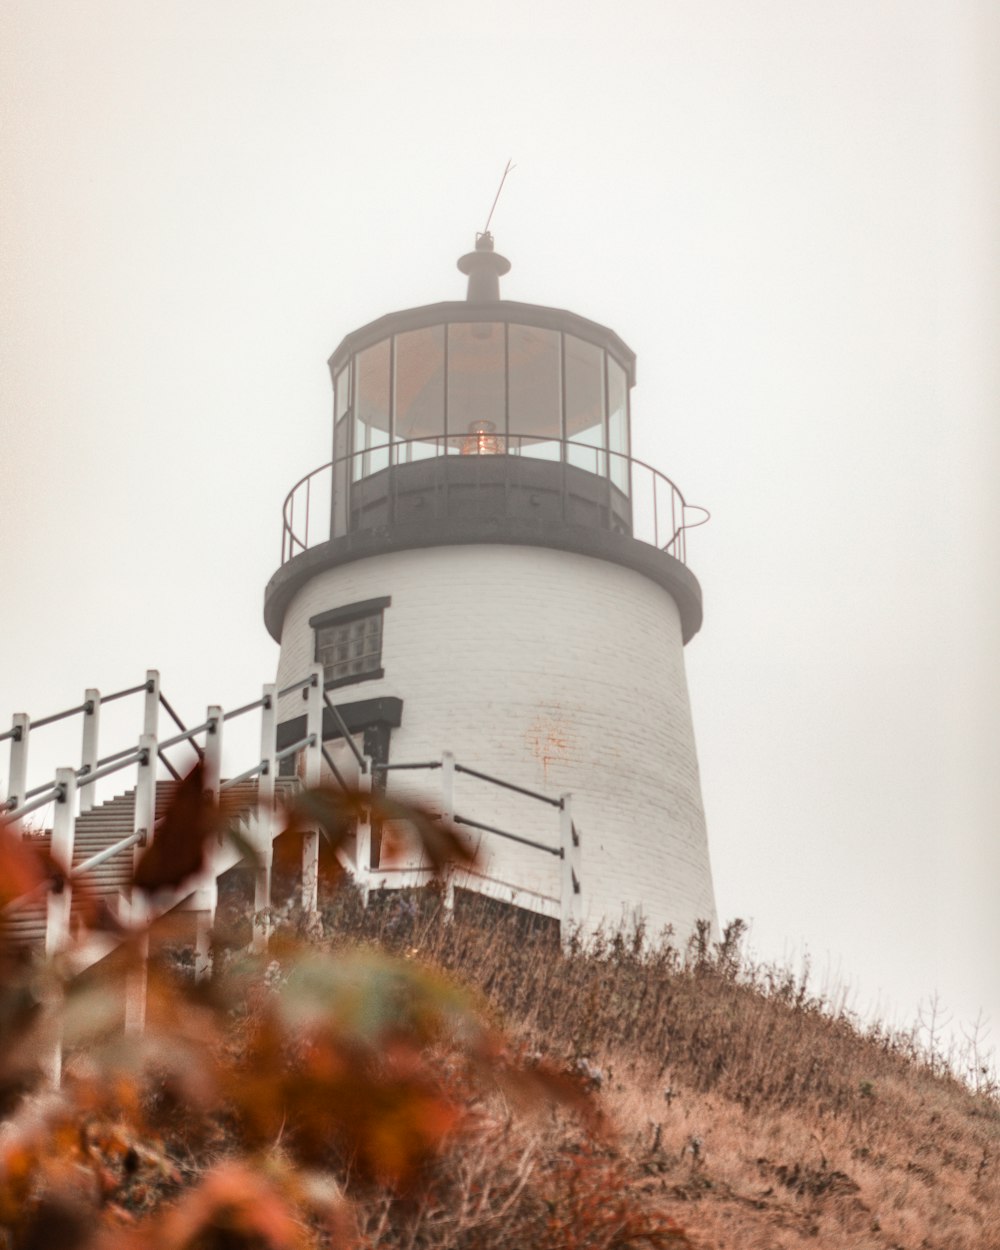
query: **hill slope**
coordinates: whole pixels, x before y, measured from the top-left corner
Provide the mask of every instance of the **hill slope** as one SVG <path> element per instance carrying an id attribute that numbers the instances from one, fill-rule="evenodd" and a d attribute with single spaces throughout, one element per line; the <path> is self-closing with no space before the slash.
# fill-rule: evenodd
<path id="1" fill-rule="evenodd" d="M 752 967 L 738 957 L 738 924 L 721 945 L 693 944 L 683 955 L 666 942 L 647 952 L 616 937 L 563 957 L 551 929 L 515 912 L 466 898 L 453 923 L 444 926 L 427 906 L 395 897 L 363 913 L 342 901 L 327 914 L 330 944 L 376 941 L 429 962 L 479 990 L 525 1050 L 565 1063 L 587 1076 L 609 1125 L 607 1141 L 554 1126 L 534 1141 L 533 1172 L 519 1203 L 528 1205 L 539 1176 L 570 1167 L 600 1196 L 597 1207 L 626 1191 L 635 1210 L 670 1216 L 696 1244 L 721 1250 L 774 1250 L 803 1246 L 848 1250 L 992 1250 L 1000 1246 L 1000 1106 L 993 1091 L 974 1094 L 908 1037 L 869 1030 L 811 993 L 806 983 L 788 974 Z M 412 1244 L 469 1248 L 539 1246 L 538 1230 L 514 1202 L 504 1217 L 464 1234 L 453 1226 L 446 1241 L 435 1240 L 430 1226 Z M 515 1133 L 484 1162 L 477 1184 L 494 1183 L 500 1192 L 525 1147 L 523 1134 Z M 615 1241 L 607 1230 L 579 1228 L 565 1246 L 646 1246 L 637 1232 Z"/>

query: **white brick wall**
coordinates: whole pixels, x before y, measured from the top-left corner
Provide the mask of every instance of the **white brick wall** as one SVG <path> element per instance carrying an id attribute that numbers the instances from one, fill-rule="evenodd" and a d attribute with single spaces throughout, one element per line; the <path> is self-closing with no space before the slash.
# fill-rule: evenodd
<path id="1" fill-rule="evenodd" d="M 333 696 L 342 703 L 383 694 L 403 699 L 403 725 L 392 733 L 391 761 L 429 760 L 450 749 L 460 762 L 552 795 L 572 792 L 574 816 L 583 838 L 584 911 L 589 925 L 631 917 L 639 908 L 652 934 L 670 922 L 685 937 L 697 918 L 716 918 L 677 607 L 666 591 L 637 573 L 602 560 L 545 549 L 493 544 L 399 552 L 362 560 L 319 575 L 297 594 L 286 614 L 277 681 L 285 685 L 302 675 L 314 656 L 310 616 L 357 601 L 389 594 L 384 627 L 382 679 L 339 688 Z M 558 842 L 558 811 L 459 775 L 456 782 L 456 812 L 553 844 Z M 544 893 L 558 893 L 557 859 L 490 837 L 488 873 Z M 441 774 L 396 773 L 389 782 L 395 793 L 434 793 Z M 300 713 L 302 704 L 290 695 L 281 710 L 281 720 Z"/>

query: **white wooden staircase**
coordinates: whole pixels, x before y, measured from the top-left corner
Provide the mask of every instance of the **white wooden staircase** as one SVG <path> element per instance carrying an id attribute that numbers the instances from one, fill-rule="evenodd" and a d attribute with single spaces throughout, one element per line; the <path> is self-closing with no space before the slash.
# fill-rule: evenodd
<path id="1" fill-rule="evenodd" d="M 136 791 L 132 789 L 76 816 L 71 867 L 77 870 L 130 837 L 135 826 Z M 91 904 L 94 898 L 105 900 L 112 914 L 119 914 L 119 902 L 127 896 L 133 868 L 134 848 L 128 846 L 113 853 L 82 874 L 85 890 L 76 889 L 71 905 L 71 928 L 82 906 Z M 47 924 L 47 898 L 39 894 L 18 907 L 0 914 L 0 940 L 19 945 L 44 944 Z M 227 791 L 232 820 L 247 835 L 247 822 L 256 810 L 258 799 L 258 784 L 255 778 L 239 783 Z M 172 779 L 156 781 L 155 821 L 162 820 L 179 784 Z M 219 876 L 239 862 L 239 854 L 223 846 L 218 849 L 213 867 Z M 28 842 L 47 848 L 52 844 L 52 829 L 27 835 Z M 289 781 L 278 785 L 283 789 L 296 783 Z"/>
<path id="2" fill-rule="evenodd" d="M 120 941 L 113 927 L 92 934 L 84 944 L 74 943 L 75 921 L 86 901 L 97 895 L 124 927 L 142 924 L 182 905 L 196 914 L 195 973 L 201 977 L 211 970 L 211 941 L 220 877 L 238 864 L 249 845 L 254 857 L 253 947 L 261 951 L 269 940 L 273 843 L 282 830 L 278 800 L 287 787 L 317 787 L 325 780 L 346 784 L 323 743 L 325 715 L 356 757 L 358 790 L 372 791 L 373 762 L 361 753 L 324 686 L 323 666 L 313 664 L 305 677 L 281 690 L 266 684 L 260 698 L 228 712 L 212 704 L 203 723 L 188 730 L 159 690 L 159 674 L 152 669 L 143 684 L 105 697 L 103 702 L 143 693 L 143 731 L 135 745 L 100 758 L 96 739 L 102 696 L 90 688 L 82 705 L 32 723 L 25 714 L 16 714 L 11 729 L 0 736 L 10 741 L 9 798 L 0 805 L 0 824 L 21 829 L 23 836 L 49 846 L 57 862 L 71 865 L 69 879 L 57 888 L 43 887 L 0 908 L 0 941 L 41 948 L 50 956 L 73 947 L 73 966 L 80 971 L 111 952 Z M 448 878 L 444 906 L 451 907 L 456 885 L 509 902 L 518 893 L 518 904 L 559 920 L 565 939 L 581 922 L 580 839 L 570 812 L 570 796 L 549 797 L 459 763 L 447 751 L 438 762 L 383 764 L 382 785 L 393 768 L 440 770 L 440 818 L 489 835 L 513 840 L 561 860 L 558 890 L 545 895 L 490 875 L 488 858 L 482 870 L 463 870 Z M 150 845 L 180 781 L 167 752 L 185 743 L 203 759 L 203 789 L 228 815 L 242 837 L 211 839 L 203 869 L 175 889 L 158 894 L 154 901 L 129 897 L 132 872 L 142 847 Z M 456 814 L 454 807 L 455 774 L 463 773 L 558 809 L 556 837 L 543 842 Z M 350 845 L 337 852 L 367 900 L 370 889 L 399 889 L 427 884 L 432 870 L 422 858 L 401 866 L 371 869 L 371 812 L 364 801 Z M 54 780 L 28 789 L 28 738 L 45 725 L 78 714 L 84 719 L 83 758 L 79 768 L 57 768 Z M 260 716 L 260 752 L 255 764 L 228 780 L 221 779 L 224 723 L 256 710 Z M 319 831 L 314 829 L 303 836 L 300 897 L 305 914 L 318 916 Z M 302 740 L 277 749 L 278 700 L 299 692 L 307 709 Z M 95 805 L 94 783 L 134 768 L 135 788 Z M 158 733 L 161 706 L 181 730 L 166 738 Z M 296 760 L 296 778 L 278 779 L 282 760 Z M 23 823 L 26 816 L 47 821 L 52 825 L 35 833 Z M 156 776 L 165 767 L 176 780 Z M 140 1028 L 144 1005 L 134 1012 Z"/>

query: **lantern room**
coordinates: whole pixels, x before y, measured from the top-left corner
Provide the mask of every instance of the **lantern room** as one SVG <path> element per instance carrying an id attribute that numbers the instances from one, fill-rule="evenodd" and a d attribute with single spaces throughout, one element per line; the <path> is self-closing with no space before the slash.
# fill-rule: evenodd
<path id="1" fill-rule="evenodd" d="M 468 277 L 467 298 L 392 312 L 346 335 L 329 360 L 334 396 L 332 460 L 297 483 L 285 500 L 281 570 L 267 590 L 266 620 L 276 638 L 290 594 L 324 562 L 345 563 L 384 550 L 475 543 L 515 543 L 584 552 L 630 566 L 662 583 L 681 606 L 685 642 L 701 624 L 701 589 L 685 566 L 686 531 L 708 515 L 686 503 L 678 487 L 659 470 L 631 455 L 630 393 L 635 380 L 635 354 L 613 330 L 564 309 L 500 299 L 500 278 L 511 266 L 484 232 L 457 266 Z"/>
<path id="2" fill-rule="evenodd" d="M 635 356 L 616 334 L 600 325 L 561 309 L 499 300 L 499 276 L 510 267 L 487 234 L 478 236 L 475 251 L 461 258 L 458 267 L 469 275 L 469 298 L 397 312 L 355 331 L 342 342 L 330 360 L 334 394 L 332 538 L 387 520 L 391 496 L 394 510 L 429 506 L 414 499 L 447 480 L 460 487 L 463 481 L 485 486 L 503 477 L 506 486 L 549 491 L 580 520 L 599 504 L 603 521 L 626 533 L 631 528 L 630 489 L 629 390 L 634 381 Z M 503 475 L 481 466 L 391 473 L 425 461 L 486 456 L 508 457 Z M 566 466 L 568 479 L 525 466 L 520 472 L 509 460 Z M 491 501 L 479 499 L 479 512 Z"/>

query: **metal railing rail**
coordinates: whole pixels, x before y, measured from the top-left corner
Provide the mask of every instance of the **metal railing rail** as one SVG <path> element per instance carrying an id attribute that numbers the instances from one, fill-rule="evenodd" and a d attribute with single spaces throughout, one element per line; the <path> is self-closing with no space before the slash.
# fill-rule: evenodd
<path id="1" fill-rule="evenodd" d="M 446 877 L 443 897 L 446 910 L 453 908 L 455 886 L 472 877 L 485 883 L 486 892 L 512 889 L 524 899 L 526 895 L 558 904 L 558 918 L 563 942 L 567 944 L 582 918 L 581 859 L 581 838 L 572 816 L 570 794 L 564 794 L 558 799 L 477 769 L 459 764 L 451 752 L 445 752 L 440 761 L 387 763 L 376 765 L 373 770 L 384 775 L 395 770 L 441 770 L 440 818 L 461 827 L 476 830 L 552 856 L 560 863 L 558 898 L 526 886 L 522 888 L 492 873 L 457 870 Z M 456 812 L 454 787 L 456 776 L 463 773 L 559 810 L 558 846 Z M 393 868 L 391 877 L 382 869 L 372 870 L 372 878 L 385 886 L 391 881 L 398 888 L 420 882 L 427 865 L 412 864 L 408 867 Z"/>
<path id="2" fill-rule="evenodd" d="M 326 747 L 324 745 L 321 749 L 323 759 L 329 768 L 343 791 L 347 791 L 349 788 L 338 767 Z"/>
<path id="3" fill-rule="evenodd" d="M 332 713 L 339 730 L 345 741 L 355 758 L 362 774 L 368 771 L 367 764 L 365 758 L 355 742 L 353 736 L 345 722 L 339 708 L 332 702 L 325 687 L 323 692 L 323 700 L 325 705 Z"/>
<path id="4" fill-rule="evenodd" d="M 256 776 L 267 773 L 269 766 L 268 761 L 262 760 L 255 765 L 241 773 L 220 783 L 220 792 L 224 792 Z"/>
<path id="5" fill-rule="evenodd" d="M 562 889 L 566 896 L 561 900 L 563 928 L 568 932 L 569 926 L 579 921 L 580 876 L 580 837 L 570 811 L 570 797 L 567 793 L 557 799 L 534 790 L 459 763 L 449 752 L 440 761 L 385 763 L 374 764 L 373 771 L 384 775 L 391 771 L 443 769 L 441 811 L 437 816 L 458 825 L 478 830 L 553 856 L 562 861 Z M 558 809 L 560 813 L 560 844 L 556 846 L 454 812 L 453 777 L 464 774 Z M 453 891 L 453 882 L 447 886 L 446 896 Z"/>
<path id="6" fill-rule="evenodd" d="M 580 838 L 570 813 L 568 794 L 558 799 L 458 762 L 447 751 L 440 760 L 375 764 L 358 750 L 341 714 L 324 689 L 321 665 L 313 664 L 309 675 L 283 689 L 284 695 L 302 689 L 306 697 L 306 733 L 296 741 L 278 750 L 277 686 L 265 685 L 262 697 L 227 712 L 213 704 L 204 722 L 159 742 L 155 730 L 159 675 L 151 670 L 145 724 L 139 743 L 97 760 L 96 733 L 85 739 L 85 763 L 79 768 L 59 768 L 54 779 L 0 818 L 0 824 L 9 824 L 54 803 L 51 830 L 46 832 L 54 857 L 68 866 L 64 877 L 52 877 L 7 904 L 0 913 L 6 920 L 42 895 L 47 897 L 44 912 L 45 950 L 50 955 L 70 944 L 73 883 L 112 859 L 152 840 L 165 817 L 156 818 L 156 769 L 163 750 L 206 734 L 204 786 L 217 802 L 221 794 L 258 777 L 256 814 L 245 835 L 255 847 L 253 948 L 262 951 L 270 933 L 272 843 L 283 832 L 275 815 L 275 786 L 280 762 L 304 752 L 301 777 L 307 788 L 321 784 L 323 759 L 343 789 L 348 785 L 322 740 L 323 713 L 326 708 L 359 760 L 358 792 L 371 794 L 374 773 L 421 769 L 440 772 L 440 805 L 433 805 L 435 818 L 546 854 L 561 861 L 558 897 L 525 886 L 526 896 L 545 901 L 543 909 L 557 903 L 562 931 L 567 938 L 580 913 Z M 125 897 L 125 922 L 140 925 L 181 903 L 196 914 L 195 975 L 204 977 L 211 968 L 211 930 L 217 904 L 219 877 L 240 861 L 247 845 L 243 838 L 228 846 L 221 837 L 206 843 L 204 866 L 194 876 L 151 902 Z M 559 809 L 559 841 L 557 845 L 455 812 L 454 783 L 460 773 Z M 83 795 L 100 780 L 135 765 L 138 771 L 131 807 L 132 830 L 73 866 L 77 820 L 93 808 L 84 806 Z M 351 870 L 365 900 L 376 883 L 402 888 L 425 879 L 426 863 L 414 863 L 400 870 L 371 866 L 372 805 L 359 804 Z M 252 766 L 226 780 L 221 779 L 223 726 L 226 721 L 255 709 L 261 712 L 261 755 Z M 310 916 L 318 914 L 319 826 L 303 829 L 301 891 L 303 907 Z M 443 899 L 447 915 L 454 909 L 455 884 L 475 877 L 487 892 L 513 888 L 496 873 L 455 871 L 445 876 Z M 144 987 L 126 990 L 126 1027 L 141 1027 L 144 1016 Z M 99 954 L 85 956 L 89 960 L 107 953 L 106 941 Z M 106 832 L 115 834 L 121 826 L 111 823 Z M 93 692 L 96 713 L 100 702 L 98 692 Z"/>
<path id="7" fill-rule="evenodd" d="M 122 758 L 132 752 L 135 748 L 130 746 L 123 749 L 100 758 L 97 762 L 98 766 L 102 766 Z"/>
<path id="8" fill-rule="evenodd" d="M 263 696 L 259 699 L 245 704 L 237 708 L 224 713 L 222 719 L 225 722 L 243 715 L 248 712 L 265 706 L 267 700 L 267 696 Z"/>
<path id="9" fill-rule="evenodd" d="M 46 806 L 54 800 L 59 800 L 60 786 L 51 783 L 42 795 L 32 801 L 26 802 L 0 816 L 0 825 L 17 822 L 25 816 Z"/>
<path id="10" fill-rule="evenodd" d="M 31 722 L 31 728 L 35 730 L 62 720 L 79 713 L 87 711 L 88 703 L 85 702 L 75 707 L 58 712 Z"/>
<path id="11" fill-rule="evenodd" d="M 27 790 L 24 795 L 25 800 L 30 799 L 37 795 L 44 793 L 52 788 L 52 783 L 48 781 Z"/>
<path id="12" fill-rule="evenodd" d="M 85 787 L 134 763 L 148 764 L 148 753 L 145 748 L 137 748 L 119 757 L 116 761 L 105 766 L 81 775 L 81 771 L 77 771 L 77 789 Z"/>
<path id="13" fill-rule="evenodd" d="M 278 698 L 282 698 L 298 690 L 314 685 L 315 681 L 314 675 L 310 674 L 309 676 L 292 683 L 278 691 Z"/>
<path id="14" fill-rule="evenodd" d="M 443 766 L 441 761 L 431 761 L 427 762 L 373 763 L 373 770 L 377 772 L 384 772 L 400 770 L 430 770 L 439 769 Z"/>
<path id="15" fill-rule="evenodd" d="M 182 742 L 191 740 L 194 736 L 206 732 L 214 732 L 217 724 L 216 718 L 212 717 L 194 728 L 188 729 L 159 744 L 159 750 L 165 750 Z"/>
<path id="16" fill-rule="evenodd" d="M 131 748 L 115 755 L 113 762 L 93 770 L 85 767 L 75 771 L 78 789 L 96 783 L 97 781 L 137 762 L 146 762 L 149 753 L 144 749 Z M 26 803 L 0 816 L 0 824 L 16 822 L 26 815 L 52 801 L 52 797 L 59 798 L 60 785 L 49 782 L 26 792 L 25 798 L 30 799 L 37 795 L 49 795 L 31 803 Z"/>
<path id="17" fill-rule="evenodd" d="M 155 727 L 155 704 L 161 704 L 182 731 L 188 729 L 159 687 L 159 677 L 155 670 L 149 670 L 145 681 L 105 694 L 96 689 L 87 689 L 81 702 L 65 709 L 34 720 L 26 714 L 16 714 L 11 728 L 0 734 L 0 742 L 11 741 L 10 780 L 7 799 L 0 802 L 0 815 L 22 808 L 25 801 L 46 792 L 50 786 L 50 781 L 25 789 L 28 763 L 28 738 L 34 739 L 34 731 L 82 714 L 84 724 L 81 766 L 74 771 L 78 779 L 94 775 L 97 769 L 129 755 L 131 747 L 100 757 L 97 750 L 98 727 L 101 710 L 104 706 L 142 692 L 146 695 L 145 728 Z M 165 768 L 175 780 L 180 780 L 180 773 L 163 751 L 162 743 L 158 749 L 159 757 Z M 86 796 L 82 810 L 88 810 L 93 804 L 93 796 Z M 199 757 L 205 754 L 196 741 L 189 742 Z"/>
<path id="18" fill-rule="evenodd" d="M 180 717 L 166 697 L 160 692 L 158 697 L 160 703 L 179 729 L 185 733 L 188 727 Z M 200 758 L 204 758 L 204 749 L 196 742 L 190 739 L 190 744 Z M 160 756 L 173 773 L 174 771 L 164 757 Z M 163 749 L 164 743 L 159 749 Z"/>
<path id="19" fill-rule="evenodd" d="M 315 741 L 314 735 L 310 735 L 285 748 L 275 753 L 275 759 L 280 761 L 306 748 L 314 745 Z"/>
<path id="20" fill-rule="evenodd" d="M 71 869 L 68 875 L 72 880 L 84 875 L 126 850 L 144 842 L 147 837 L 146 829 L 140 829 L 86 859 Z"/>
<path id="21" fill-rule="evenodd" d="M 106 704 L 131 695 L 137 693 L 144 692 L 151 693 L 150 681 L 148 680 L 133 686 L 108 695 L 101 695 L 101 702 Z"/>
<path id="22" fill-rule="evenodd" d="M 494 461 L 539 459 L 580 470 L 605 483 L 609 492 L 615 490 L 632 505 L 632 536 L 686 561 L 686 531 L 706 523 L 711 516 L 705 507 L 688 503 L 679 487 L 669 477 L 643 459 L 628 453 L 564 438 L 525 433 L 511 432 L 501 435 L 503 450 L 488 455 L 466 457 Z M 337 482 L 348 500 L 357 483 L 384 470 L 459 454 L 467 436 L 457 434 L 417 439 L 396 440 L 356 451 L 327 462 L 299 479 L 287 494 L 282 507 L 282 564 L 330 537 L 330 517 L 337 507 Z M 324 510 L 317 527 L 313 527 L 313 482 L 329 476 L 329 491 L 322 491 L 324 500 L 329 499 L 329 510 Z M 531 448 L 554 450 L 552 455 L 532 456 Z M 636 504 L 652 511 L 651 519 L 637 514 Z M 594 470 L 579 463 L 593 456 Z M 670 505 L 661 517 L 663 494 Z M 688 513 L 701 514 L 698 519 L 688 520 Z M 562 492 L 565 501 L 567 489 L 564 481 Z"/>
<path id="23" fill-rule="evenodd" d="M 157 755 L 179 781 L 178 774 L 164 757 L 165 750 L 184 742 L 192 743 L 197 734 L 215 732 L 219 719 L 224 722 L 259 708 L 270 708 L 270 698 L 266 695 L 188 729 L 165 697 L 160 693 L 159 701 L 182 731 L 156 744 Z M 96 767 L 85 765 L 75 771 L 78 788 L 82 789 L 133 764 L 148 762 L 148 750 L 130 747 L 101 758 Z M 560 809 L 565 805 L 563 801 L 453 760 L 454 772 L 466 775 Z M 0 823 L 12 823 L 60 798 L 60 787 L 50 782 L 26 791 L 24 803 L 0 818 Z M 470 818 L 454 815 L 454 821 L 555 855 L 562 854 L 560 849 Z M 324 688 L 322 692 L 323 703 L 332 713 L 338 728 L 353 754 L 362 773 L 368 771 L 368 760 L 359 749 L 339 709 Z M 443 761 L 374 763 L 373 772 L 442 769 Z M 243 772 L 220 783 L 219 790 L 225 791 L 258 775 L 268 775 L 269 763 L 265 758 Z M 311 734 L 275 753 L 275 761 L 279 762 L 315 745 L 316 737 Z M 349 787 L 325 745 L 320 745 L 322 756 L 341 787 Z M 280 690 L 279 697 L 316 684 L 314 673 Z M 46 723 L 87 710 L 87 702 L 47 719 Z M 147 682 L 109 696 L 116 698 L 150 688 Z M 117 845 L 106 853 L 117 854 L 124 848 Z"/>
<path id="24" fill-rule="evenodd" d="M 176 781 L 182 780 L 181 774 L 177 770 L 166 755 L 162 748 L 157 748 L 157 755 L 158 757 L 172 777 Z M 193 742 L 191 745 L 195 745 Z"/>
<path id="25" fill-rule="evenodd" d="M 456 760 L 452 760 L 451 766 L 456 774 L 464 774 L 519 794 L 562 810 L 565 804 L 565 797 L 555 798 L 461 764 Z M 392 771 L 419 770 L 431 770 L 440 769 L 444 766 L 443 761 L 420 762 L 373 763 L 373 771 L 380 773 Z M 526 841 L 521 836 L 507 833 L 505 831 L 454 816 L 455 823 L 463 823 L 519 841 Z M 556 854 L 560 852 L 546 845 L 527 840 L 527 845 L 533 845 Z"/>
<path id="26" fill-rule="evenodd" d="M 547 853 L 559 858 L 563 857 L 562 848 L 554 847 L 520 835 L 455 814 L 452 819 L 455 824 L 466 826 L 490 833 Z"/>
<path id="27" fill-rule="evenodd" d="M 74 770 L 79 790 L 138 762 L 147 763 L 148 751 L 130 746 L 98 759 L 96 766 L 84 765 Z M 0 824 L 14 823 L 51 802 L 60 794 L 60 786 L 48 781 L 26 791 L 21 802 L 13 808 L 7 803 L 0 805 Z M 193 739 L 197 734 L 215 732 L 218 723 L 217 718 L 211 717 L 193 728 L 183 727 L 181 732 L 156 744 L 157 755 L 177 781 L 181 779 L 164 754 L 165 750 L 184 742 L 197 746 Z M 269 706 L 269 698 L 265 696 L 221 716 L 224 721 L 252 710 Z M 222 784 L 222 790 L 267 770 L 267 761 L 262 761 L 245 773 Z M 278 753 L 275 757 L 280 760 L 312 744 L 315 738 L 307 737 Z M 86 709 L 84 704 L 48 719 L 46 723 Z M 149 688 L 146 682 L 139 686 L 122 691 L 111 697 L 119 697 Z M 284 693 L 310 685 L 313 681 L 312 675 L 290 687 Z M 160 699 L 176 723 L 184 724 L 161 695 Z M 5 737 L 13 736 L 13 731 L 8 731 Z"/>
<path id="28" fill-rule="evenodd" d="M 91 713 L 93 705 L 93 700 L 86 700 L 79 705 L 36 719 L 30 719 L 30 729 L 36 730 L 80 713 Z M 148 682 L 144 682 L 135 686 L 123 689 L 101 697 L 101 703 L 106 704 L 130 695 L 148 690 Z M 10 738 L 19 739 L 20 731 L 17 726 L 0 735 L 0 741 Z"/>
<path id="29" fill-rule="evenodd" d="M 456 761 L 454 766 L 457 773 L 462 773 L 472 776 L 489 783 L 521 794 L 561 809 L 562 801 L 488 774 L 462 765 Z"/>

